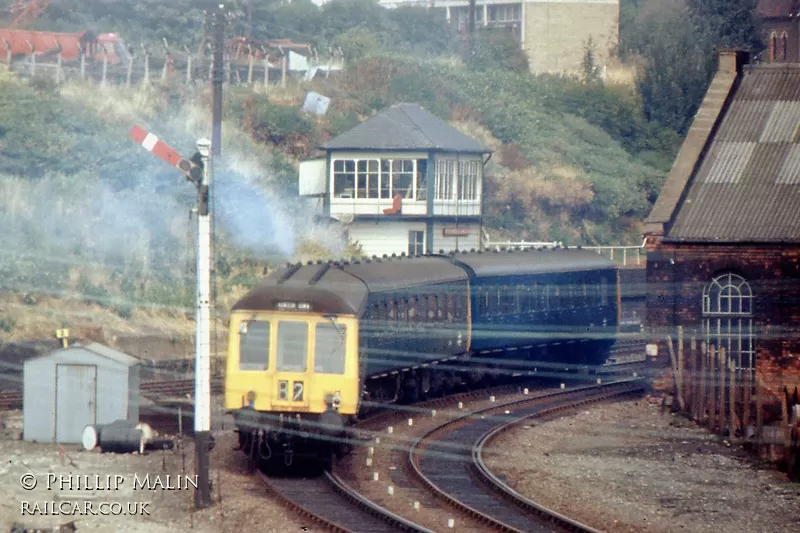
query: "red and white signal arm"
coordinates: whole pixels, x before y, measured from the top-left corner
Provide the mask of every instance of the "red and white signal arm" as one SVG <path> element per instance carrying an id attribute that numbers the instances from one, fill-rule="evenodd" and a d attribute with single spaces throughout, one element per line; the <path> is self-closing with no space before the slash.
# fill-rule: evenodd
<path id="1" fill-rule="evenodd" d="M 160 139 L 155 135 L 145 130 L 139 126 L 134 126 L 130 133 L 131 138 L 158 157 L 180 170 L 192 181 L 199 181 L 202 170 L 199 166 L 184 157 L 172 147 Z"/>

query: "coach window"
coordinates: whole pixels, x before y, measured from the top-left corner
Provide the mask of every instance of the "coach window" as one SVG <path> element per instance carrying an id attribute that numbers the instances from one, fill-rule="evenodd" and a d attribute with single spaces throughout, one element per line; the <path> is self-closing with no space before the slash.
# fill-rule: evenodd
<path id="1" fill-rule="evenodd" d="M 453 295 L 453 306 L 454 316 L 456 321 L 460 321 L 463 315 L 463 311 L 464 301 L 460 295 Z"/>
<path id="2" fill-rule="evenodd" d="M 278 325 L 278 336 L 277 367 L 279 371 L 286 371 L 305 372 L 307 368 L 308 350 L 307 343 L 309 330 L 307 322 L 293 321 L 281 321 Z"/>
<path id="3" fill-rule="evenodd" d="M 418 310 L 418 301 L 416 297 L 410 297 L 408 300 L 408 310 L 407 314 L 409 322 L 415 321 L 417 316 Z"/>
<path id="4" fill-rule="evenodd" d="M 608 284 L 606 278 L 601 278 L 600 283 L 600 306 L 608 306 Z"/>
<path id="5" fill-rule="evenodd" d="M 391 300 L 393 301 L 389 302 L 387 312 L 388 310 L 388 318 L 391 320 L 396 320 L 397 316 L 397 303 L 395 300 Z"/>
<path id="6" fill-rule="evenodd" d="M 449 322 L 453 322 L 455 318 L 455 298 L 456 298 L 454 294 L 448 294 L 446 302 L 447 307 L 446 311 L 447 321 Z"/>
<path id="7" fill-rule="evenodd" d="M 271 328 L 270 322 L 264 321 L 251 321 L 242 323 L 239 329 L 240 334 L 239 341 L 239 368 L 243 371 L 256 371 L 267 370 L 269 367 L 270 343 L 270 336 Z"/>
<path id="8" fill-rule="evenodd" d="M 431 321 L 437 320 L 438 304 L 438 299 L 436 295 L 428 296 L 427 308 L 428 314 L 428 320 Z"/>
<path id="9" fill-rule="evenodd" d="M 386 320 L 387 316 L 387 303 L 382 301 L 379 305 L 378 314 L 378 319 L 381 320 Z"/>
<path id="10" fill-rule="evenodd" d="M 337 374 L 344 374 L 345 370 L 346 325 L 342 324 L 335 324 L 327 322 L 319 322 L 316 326 L 315 364 L 314 369 L 316 373 Z"/>
<path id="11" fill-rule="evenodd" d="M 407 311 L 408 303 L 406 299 L 402 298 L 398 300 L 397 313 L 397 317 L 399 321 L 405 321 L 407 316 L 406 311 Z"/>

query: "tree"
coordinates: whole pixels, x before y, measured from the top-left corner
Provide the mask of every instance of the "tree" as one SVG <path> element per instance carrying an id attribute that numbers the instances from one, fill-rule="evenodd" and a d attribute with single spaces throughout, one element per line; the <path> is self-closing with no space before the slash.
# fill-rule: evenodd
<path id="1" fill-rule="evenodd" d="M 649 0 L 641 8 L 637 16 L 635 30 L 627 31 L 624 49 L 627 53 L 638 55 L 644 60 L 637 79 L 646 117 L 681 133 L 686 132 L 700 104 L 715 70 L 717 48 L 735 48 L 756 51 L 761 47 L 755 13 L 755 0 Z"/>
<path id="2" fill-rule="evenodd" d="M 596 62 L 596 56 L 595 45 L 591 36 L 590 36 L 584 47 L 584 56 L 582 62 L 582 71 L 584 83 L 592 83 L 600 79 Z"/>
<path id="3" fill-rule="evenodd" d="M 501 28 L 496 29 L 483 29 L 477 32 L 474 37 L 472 53 L 467 62 L 471 69 L 482 71 L 497 69 L 511 70 L 529 72 L 528 58 L 522 50 L 517 39 L 508 30 Z"/>

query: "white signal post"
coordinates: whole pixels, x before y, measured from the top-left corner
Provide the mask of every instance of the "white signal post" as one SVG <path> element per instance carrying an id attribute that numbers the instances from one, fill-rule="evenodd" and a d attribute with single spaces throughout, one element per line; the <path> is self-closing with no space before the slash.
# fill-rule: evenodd
<path id="1" fill-rule="evenodd" d="M 195 507 L 201 509 L 211 505 L 209 465 L 209 456 L 211 445 L 210 423 L 211 419 L 210 398 L 210 349 L 211 343 L 210 312 L 211 280 L 211 219 L 209 193 L 212 178 L 211 161 L 211 141 L 201 138 L 197 143 L 197 149 L 201 156 L 204 170 L 201 181 L 198 185 L 197 299 L 196 330 L 195 401 L 195 415 L 194 419 L 196 471 L 198 476 L 198 488 L 195 492 Z"/>
<path id="2" fill-rule="evenodd" d="M 211 339 L 210 314 L 211 282 L 211 214 L 209 194 L 213 173 L 211 167 L 211 141 L 204 138 L 197 141 L 197 147 L 202 163 L 202 170 L 191 161 L 184 158 L 173 148 L 153 134 L 138 126 L 134 126 L 130 133 L 132 138 L 150 152 L 182 171 L 190 181 L 196 185 L 198 190 L 198 217 L 196 327 L 195 398 L 194 426 L 195 432 L 195 453 L 198 487 L 195 493 L 195 506 L 199 509 L 211 506 L 210 464 L 209 457 L 213 442 L 210 430 L 211 413 L 210 404 L 210 353 Z"/>

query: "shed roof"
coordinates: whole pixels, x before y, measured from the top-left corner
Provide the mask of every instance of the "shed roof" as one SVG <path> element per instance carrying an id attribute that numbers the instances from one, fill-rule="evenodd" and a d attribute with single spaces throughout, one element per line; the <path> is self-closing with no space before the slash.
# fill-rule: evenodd
<path id="1" fill-rule="evenodd" d="M 800 242 L 800 157 L 800 65 L 784 63 L 743 67 L 710 143 L 685 191 L 684 199 L 679 206 L 672 225 L 665 233 L 665 240 L 715 242 Z"/>
<path id="2" fill-rule="evenodd" d="M 129 367 L 135 366 L 141 362 L 139 359 L 99 343 L 92 342 L 85 345 L 76 343 L 69 347 L 58 350 L 29 359 L 27 361 L 48 357 L 55 353 L 80 349 L 88 351 L 100 356 Z"/>
<path id="3" fill-rule="evenodd" d="M 491 150 L 478 141 L 454 128 L 444 121 L 416 104 L 410 103 L 401 103 L 393 105 L 350 130 L 334 138 L 321 147 L 327 150 L 408 150 L 443 151 L 467 153 L 490 153 Z"/>

